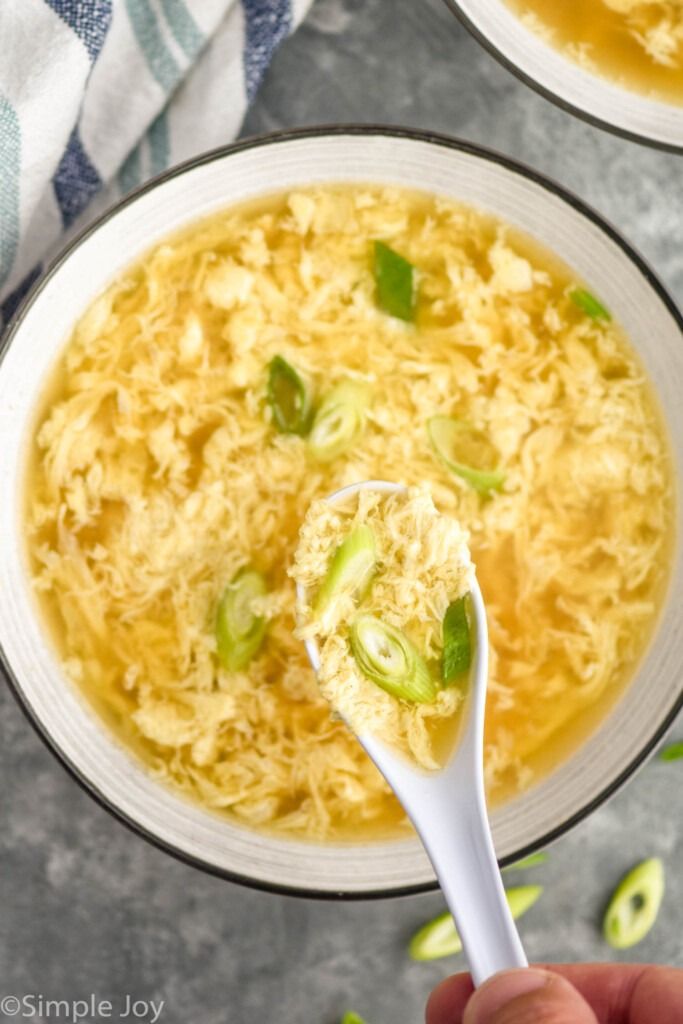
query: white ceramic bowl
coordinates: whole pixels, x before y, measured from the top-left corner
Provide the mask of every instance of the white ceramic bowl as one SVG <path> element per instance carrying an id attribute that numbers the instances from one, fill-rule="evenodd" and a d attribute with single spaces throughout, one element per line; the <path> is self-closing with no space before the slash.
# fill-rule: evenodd
<path id="1" fill-rule="evenodd" d="M 653 100 L 635 91 L 628 90 L 582 68 L 525 26 L 504 0 L 444 0 L 479 41 L 512 72 L 557 104 L 593 123 L 634 140 L 676 151 L 683 151 L 683 106 Z M 570 4 L 573 0 L 558 0 Z"/>
<path id="2" fill-rule="evenodd" d="M 433 873 L 417 839 L 365 844 L 317 844 L 267 837 L 214 815 L 159 785 L 103 725 L 82 696 L 65 679 L 31 595 L 23 553 L 21 513 L 22 479 L 34 410 L 46 378 L 84 307 L 127 265 L 169 232 L 227 205 L 278 190 L 320 182 L 376 182 L 416 188 L 463 200 L 501 216 L 561 255 L 593 287 L 628 331 L 657 387 L 675 443 L 678 473 L 683 463 L 683 354 L 680 316 L 655 276 L 619 235 L 577 199 L 531 171 L 497 155 L 446 138 L 380 128 L 342 128 L 305 131 L 248 141 L 208 154 L 171 171 L 132 194 L 73 242 L 33 291 L 7 332 L 0 372 L 0 652 L 8 677 L 30 718 L 56 754 L 96 798 L 137 831 L 164 848 L 208 870 L 255 885 L 313 895 L 383 895 L 432 887 Z M 683 599 L 683 565 L 677 548 L 671 591 L 657 637 L 627 694 L 584 747 L 542 784 L 493 813 L 493 829 L 498 856 L 506 862 L 548 843 L 599 805 L 634 771 L 665 732 L 682 702 L 680 667 L 683 644 L 676 612 Z"/>

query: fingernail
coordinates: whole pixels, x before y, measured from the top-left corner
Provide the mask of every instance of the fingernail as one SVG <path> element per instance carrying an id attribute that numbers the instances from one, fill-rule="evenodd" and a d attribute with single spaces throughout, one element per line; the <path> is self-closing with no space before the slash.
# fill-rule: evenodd
<path id="1" fill-rule="evenodd" d="M 545 972 L 533 969 L 517 969 L 498 973 L 489 979 L 473 994 L 466 1008 L 463 1024 L 490 1024 L 498 1010 L 516 998 L 538 990 L 547 984 L 550 976 Z"/>

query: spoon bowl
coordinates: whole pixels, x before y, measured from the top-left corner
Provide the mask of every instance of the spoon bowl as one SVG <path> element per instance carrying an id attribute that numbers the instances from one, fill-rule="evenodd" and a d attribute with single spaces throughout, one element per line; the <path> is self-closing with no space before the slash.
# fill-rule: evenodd
<path id="1" fill-rule="evenodd" d="M 500 970 L 528 965 L 507 901 L 494 849 L 486 810 L 483 765 L 483 736 L 488 668 L 488 635 L 484 602 L 475 577 L 470 594 L 475 630 L 474 657 L 470 675 L 470 690 L 465 704 L 464 721 L 457 744 L 444 767 L 437 771 L 424 771 L 396 754 L 373 734 L 356 734 L 357 738 L 396 794 L 417 832 L 432 863 L 448 906 L 455 920 L 476 986 Z M 385 481 L 372 480 L 349 485 L 328 496 L 325 500 L 332 505 L 340 504 L 363 489 L 387 494 L 405 492 L 405 486 Z M 304 642 L 312 667 L 317 672 L 321 666 L 318 645 L 313 638 Z M 306 604 L 307 594 L 303 586 L 297 585 L 298 605 Z"/>

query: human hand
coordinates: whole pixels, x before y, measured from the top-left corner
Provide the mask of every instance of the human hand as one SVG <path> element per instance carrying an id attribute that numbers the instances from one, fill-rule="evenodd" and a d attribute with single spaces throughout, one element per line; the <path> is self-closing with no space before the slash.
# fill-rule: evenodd
<path id="1" fill-rule="evenodd" d="M 537 965 L 529 969 L 506 971 L 492 977 L 475 992 L 469 974 L 451 976 L 433 991 L 427 1005 L 426 1024 L 679 1024 L 683 1019 L 683 970 L 660 966 L 604 964 Z"/>

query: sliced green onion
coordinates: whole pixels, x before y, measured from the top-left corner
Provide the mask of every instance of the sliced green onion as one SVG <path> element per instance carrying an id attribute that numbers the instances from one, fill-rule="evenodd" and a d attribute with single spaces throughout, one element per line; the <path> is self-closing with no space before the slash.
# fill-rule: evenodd
<path id="1" fill-rule="evenodd" d="M 377 617 L 367 614 L 358 617 L 352 624 L 350 630 L 351 649 L 359 669 L 369 679 L 392 696 L 414 703 L 432 703 L 438 694 L 438 685 L 432 677 L 427 664 L 409 639 L 399 630 L 383 622 Z"/>
<path id="2" fill-rule="evenodd" d="M 374 245 L 374 269 L 377 303 L 380 309 L 397 318 L 409 322 L 414 321 L 416 309 L 416 291 L 414 277 L 414 267 L 404 258 L 384 243 L 376 241 Z"/>
<path id="3" fill-rule="evenodd" d="M 455 954 L 462 951 L 462 944 L 451 913 L 445 912 L 430 921 L 420 928 L 412 937 L 409 944 L 409 954 L 415 961 L 429 961 Z"/>
<path id="4" fill-rule="evenodd" d="M 302 435 L 306 434 L 310 425 L 311 407 L 311 395 L 303 379 L 291 365 L 280 356 L 276 356 L 269 362 L 267 396 L 272 413 L 274 424 L 279 432 Z"/>
<path id="5" fill-rule="evenodd" d="M 217 609 L 216 628 L 217 652 L 222 665 L 229 671 L 238 671 L 247 666 L 262 644 L 266 629 L 266 623 L 264 618 L 255 614 L 252 609 L 252 601 L 267 594 L 266 584 L 262 574 L 249 567 L 244 567 L 235 576 L 224 592 Z"/>
<path id="6" fill-rule="evenodd" d="M 463 947 L 452 916 L 448 913 L 444 913 L 427 923 L 414 934 L 409 945 L 409 953 L 412 959 L 419 961 L 428 961 L 459 953 Z M 543 887 L 531 885 L 511 888 L 505 892 L 513 918 L 518 919 L 538 900 L 543 891 Z"/>
<path id="7" fill-rule="evenodd" d="M 547 862 L 548 858 L 548 854 L 545 852 L 538 852 L 511 864 L 504 868 L 505 871 L 519 870 L 523 870 L 539 866 Z"/>
<path id="8" fill-rule="evenodd" d="M 575 288 L 570 293 L 570 298 L 579 309 L 592 319 L 597 320 L 603 320 L 609 322 L 612 318 L 610 313 L 597 298 L 585 289 Z"/>
<path id="9" fill-rule="evenodd" d="M 427 423 L 428 433 L 433 449 L 451 471 L 462 478 L 480 493 L 486 494 L 501 487 L 505 479 L 505 473 L 498 468 L 499 457 L 498 452 L 485 435 L 468 424 L 448 416 L 433 416 Z"/>
<path id="10" fill-rule="evenodd" d="M 308 440 L 309 448 L 313 457 L 320 461 L 330 461 L 351 448 L 362 432 L 365 421 L 365 414 L 369 400 L 369 390 L 365 384 L 348 380 L 340 383 L 325 396 L 316 413 Z"/>
<path id="11" fill-rule="evenodd" d="M 447 687 L 470 669 L 472 657 L 472 649 L 469 618 L 467 608 L 467 599 L 463 597 L 451 603 L 446 612 L 443 622 L 443 645 L 441 666 L 443 682 Z"/>
<path id="12" fill-rule="evenodd" d="M 543 891 L 543 887 L 536 885 L 528 885 L 524 886 L 512 887 L 506 891 L 506 896 L 512 916 L 516 920 L 525 914 L 537 901 L 540 897 Z"/>
<path id="13" fill-rule="evenodd" d="M 357 1014 L 353 1011 L 347 1011 L 343 1016 L 341 1020 L 340 1024 L 365 1024 L 365 1021 Z"/>
<path id="14" fill-rule="evenodd" d="M 624 949 L 639 943 L 651 929 L 656 919 L 664 893 L 664 872 L 661 860 L 657 858 L 650 858 L 639 864 L 624 877 L 617 887 L 612 896 L 603 921 L 603 932 L 608 943 L 615 949 Z"/>
<path id="15" fill-rule="evenodd" d="M 663 749 L 660 754 L 660 759 L 667 762 L 678 760 L 683 758 L 683 742 L 677 742 L 672 744 L 671 744 Z"/>
<path id="16" fill-rule="evenodd" d="M 374 572 L 376 561 L 376 550 L 374 534 L 367 525 L 360 525 L 353 530 L 337 548 L 331 560 L 327 574 L 313 603 L 314 616 L 318 617 L 324 613 L 332 602 L 344 594 L 356 595 L 360 596 L 365 590 Z"/>

